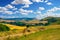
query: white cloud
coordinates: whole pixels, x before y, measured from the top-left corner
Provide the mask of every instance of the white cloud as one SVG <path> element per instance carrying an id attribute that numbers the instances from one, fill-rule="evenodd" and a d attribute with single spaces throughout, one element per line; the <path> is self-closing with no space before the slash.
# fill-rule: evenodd
<path id="1" fill-rule="evenodd" d="M 11 9 L 14 8 L 16 8 L 11 5 L 9 4 L 4 7 Z"/>
<path id="2" fill-rule="evenodd" d="M 34 14 L 38 15 L 42 12 L 41 11 L 38 11 L 34 12 Z"/>
<path id="3" fill-rule="evenodd" d="M 8 9 L 4 7 L 0 7 L 0 12 L 7 11 Z"/>
<path id="4" fill-rule="evenodd" d="M 5 7 L 0 7 L 0 13 L 12 14 L 14 13 L 12 11 L 8 11 L 9 9 Z"/>
<path id="5" fill-rule="evenodd" d="M 41 13 L 39 13 L 36 17 L 36 19 L 42 19 L 44 15 Z"/>
<path id="6" fill-rule="evenodd" d="M 31 0 L 34 2 L 48 2 L 48 0 Z"/>
<path id="7" fill-rule="evenodd" d="M 43 7 L 39 7 L 39 10 L 45 10 L 45 8 Z"/>
<path id="8" fill-rule="evenodd" d="M 26 5 L 22 6 L 22 8 L 28 8 L 29 6 L 30 5 Z"/>
<path id="9" fill-rule="evenodd" d="M 56 11 L 60 10 L 60 8 L 56 7 L 53 8 L 49 10 L 47 10 L 48 13 L 52 13 Z"/>
<path id="10" fill-rule="evenodd" d="M 13 12 L 16 14 L 17 13 L 21 13 L 18 11 Z"/>
<path id="11" fill-rule="evenodd" d="M 37 11 L 38 14 L 42 13 L 40 12 L 42 11 Z"/>
<path id="12" fill-rule="evenodd" d="M 37 11 L 35 12 L 36 16 L 35 18 L 39 20 L 43 18 L 44 14 L 43 15 L 41 11 Z"/>
<path id="13" fill-rule="evenodd" d="M 47 5 L 52 5 L 52 3 L 50 2 L 48 2 Z"/>
<path id="14" fill-rule="evenodd" d="M 51 16 L 52 17 L 60 17 L 60 12 L 59 14 L 57 13 L 47 13 L 43 16 L 47 17 Z"/>
<path id="15" fill-rule="evenodd" d="M 14 4 L 31 4 L 33 3 L 29 0 L 15 0 L 11 3 Z"/>
<path id="16" fill-rule="evenodd" d="M 11 4 L 9 4 L 5 6 L 5 8 L 15 10 L 16 10 L 18 9 L 14 7 L 16 6 L 12 6 Z"/>
<path id="17" fill-rule="evenodd" d="M 32 13 L 34 11 L 30 10 L 25 10 L 21 8 L 20 10 L 19 8 L 20 13 L 26 15 L 28 15 L 28 13 Z"/>
<path id="18" fill-rule="evenodd" d="M 44 2 L 44 0 L 31 0 L 34 2 Z"/>
<path id="19" fill-rule="evenodd" d="M 59 10 L 60 11 L 60 8 L 57 7 L 55 7 L 49 10 L 47 10 L 46 14 L 47 14 L 47 16 L 56 16 L 56 15 L 59 15 L 60 13 L 58 14 L 58 13 L 56 13 L 56 11 L 58 11 Z M 55 13 L 54 13 L 55 12 Z"/>
<path id="20" fill-rule="evenodd" d="M 4 13 L 9 14 L 13 14 L 13 12 L 11 11 L 4 11 Z"/>
<path id="21" fill-rule="evenodd" d="M 4 7 L 0 7 L 0 13 L 7 14 L 14 14 L 14 12 L 12 12 L 17 10 L 18 9 L 13 6 L 9 4 L 7 5 Z M 9 10 L 12 9 L 11 11 Z"/>
<path id="22" fill-rule="evenodd" d="M 48 0 L 45 0 L 45 2 L 48 2 Z"/>
<path id="23" fill-rule="evenodd" d="M 58 11 L 59 10 L 60 11 L 60 8 L 57 7 L 53 7 L 52 9 L 47 10 L 47 12 L 43 14 L 42 13 L 38 12 L 39 14 L 36 16 L 36 19 L 41 19 L 46 17 L 52 16 L 52 17 L 60 17 L 60 13 L 58 13 L 56 11 Z M 55 13 L 54 13 L 55 12 Z"/>
<path id="24" fill-rule="evenodd" d="M 14 5 L 23 4 L 25 5 L 21 7 L 24 8 L 28 8 L 30 4 L 34 4 L 29 0 L 15 0 L 10 4 L 16 4 Z"/>
<path id="25" fill-rule="evenodd" d="M 35 12 L 36 16 L 36 19 L 40 20 L 40 19 L 44 18 L 44 14 L 42 14 L 42 11 L 46 9 L 43 7 L 39 7 L 38 11 Z"/>
<path id="26" fill-rule="evenodd" d="M 13 8 L 12 10 L 19 10 L 17 8 Z"/>
<path id="27" fill-rule="evenodd" d="M 48 5 L 52 5 L 52 2 L 49 2 L 49 0 L 31 0 L 34 2 L 42 2 L 47 4 Z"/>

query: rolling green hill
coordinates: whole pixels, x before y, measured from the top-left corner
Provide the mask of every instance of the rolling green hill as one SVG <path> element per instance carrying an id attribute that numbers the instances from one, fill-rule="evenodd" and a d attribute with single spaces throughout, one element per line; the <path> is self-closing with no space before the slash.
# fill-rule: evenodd
<path id="1" fill-rule="evenodd" d="M 60 25 L 60 17 L 47 17 L 41 20 L 44 21 L 48 21 L 50 25 L 51 24 L 55 24 L 53 25 L 58 24 Z"/>

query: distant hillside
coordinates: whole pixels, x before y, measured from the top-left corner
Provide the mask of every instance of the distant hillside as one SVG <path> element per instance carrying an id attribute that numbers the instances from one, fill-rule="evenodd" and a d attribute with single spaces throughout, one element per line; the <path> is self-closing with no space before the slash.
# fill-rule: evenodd
<path id="1" fill-rule="evenodd" d="M 35 20 L 35 18 L 0 18 L 0 22 L 15 22 L 24 20 L 25 21 Z"/>
<path id="2" fill-rule="evenodd" d="M 34 18 L 4 18 L 4 20 L 32 20 L 36 18 Z"/>
<path id="3" fill-rule="evenodd" d="M 41 20 L 43 21 L 47 21 L 52 24 L 60 24 L 60 17 L 47 17 Z"/>
<path id="4" fill-rule="evenodd" d="M 2 19 L 1 17 L 0 20 Z"/>
<path id="5" fill-rule="evenodd" d="M 46 20 L 53 19 L 60 20 L 60 17 L 47 17 L 41 20 Z"/>

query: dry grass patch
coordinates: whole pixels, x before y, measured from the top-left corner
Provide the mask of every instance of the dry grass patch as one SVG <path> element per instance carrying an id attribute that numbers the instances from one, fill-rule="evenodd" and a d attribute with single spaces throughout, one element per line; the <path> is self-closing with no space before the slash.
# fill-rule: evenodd
<path id="1" fill-rule="evenodd" d="M 7 26 L 11 29 L 18 29 L 22 30 L 26 28 L 26 26 L 19 26 L 8 24 L 4 24 Z"/>

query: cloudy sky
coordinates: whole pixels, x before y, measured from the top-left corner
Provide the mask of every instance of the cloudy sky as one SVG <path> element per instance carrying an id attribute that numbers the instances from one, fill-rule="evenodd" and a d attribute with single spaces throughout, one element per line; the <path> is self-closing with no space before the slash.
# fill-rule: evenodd
<path id="1" fill-rule="evenodd" d="M 20 18 L 24 17 L 35 18 L 39 19 L 49 16 L 60 17 L 60 0 L 0 0 L 0 17 L 5 18 Z"/>

